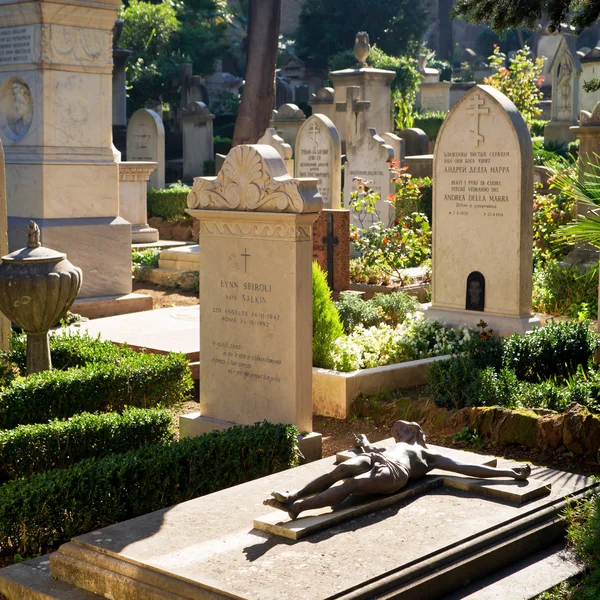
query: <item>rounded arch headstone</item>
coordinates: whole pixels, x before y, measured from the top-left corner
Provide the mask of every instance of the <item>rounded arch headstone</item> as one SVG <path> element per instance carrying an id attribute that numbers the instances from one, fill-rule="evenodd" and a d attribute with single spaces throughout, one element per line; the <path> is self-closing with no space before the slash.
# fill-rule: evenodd
<path id="1" fill-rule="evenodd" d="M 341 208 L 341 141 L 337 130 L 332 120 L 325 115 L 316 113 L 309 117 L 301 126 L 296 139 L 295 154 L 296 177 L 314 177 L 319 179 L 318 188 L 323 198 L 324 207 L 336 209 Z"/>
<path id="2" fill-rule="evenodd" d="M 531 302 L 532 282 L 532 229 L 533 159 L 531 139 L 526 125 L 514 104 L 504 94 L 489 86 L 476 86 L 469 91 L 450 113 L 444 122 L 438 136 L 434 154 L 433 247 L 433 284 L 432 306 L 427 315 L 451 323 L 476 323 L 482 318 L 490 325 L 501 332 L 522 331 L 532 328 Z M 485 279 L 485 306 L 478 309 L 466 310 L 465 291 L 469 277 L 476 271 Z"/>

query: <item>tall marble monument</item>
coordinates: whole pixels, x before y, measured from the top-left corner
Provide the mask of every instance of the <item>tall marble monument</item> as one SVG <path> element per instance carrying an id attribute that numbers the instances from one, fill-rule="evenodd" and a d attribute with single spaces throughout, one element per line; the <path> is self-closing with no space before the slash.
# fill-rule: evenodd
<path id="1" fill-rule="evenodd" d="M 119 171 L 112 150 L 112 32 L 121 0 L 0 0 L 0 138 L 5 147 L 9 227 L 9 243 L 12 249 L 21 247 L 30 220 L 34 218 L 40 227 L 43 244 L 67 254 L 84 271 L 84 282 L 80 297 L 98 297 L 131 293 L 131 225 L 119 216 Z"/>

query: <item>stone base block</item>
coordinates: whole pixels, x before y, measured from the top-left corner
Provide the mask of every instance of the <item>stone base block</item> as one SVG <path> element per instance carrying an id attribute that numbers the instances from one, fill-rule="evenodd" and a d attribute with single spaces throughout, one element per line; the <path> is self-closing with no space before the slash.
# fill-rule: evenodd
<path id="1" fill-rule="evenodd" d="M 93 319 L 133 313 L 145 311 L 149 311 L 153 309 L 153 300 L 151 295 L 132 293 L 118 296 L 109 296 L 97 298 L 78 298 L 73 305 L 70 310 L 75 313 L 87 318 Z"/>
<path id="2" fill-rule="evenodd" d="M 131 224 L 120 217 L 99 217 L 95 218 L 49 219 L 35 219 L 41 231 L 41 242 L 43 246 L 65 253 L 72 264 L 83 270 L 83 283 L 79 298 L 93 298 L 129 294 L 132 290 L 131 263 Z M 26 246 L 29 218 L 8 217 L 9 247 L 10 252 Z"/>
<path id="3" fill-rule="evenodd" d="M 159 234 L 158 230 L 147 225 L 132 225 L 132 244 L 153 243 L 158 242 L 159 238 Z"/>
<path id="4" fill-rule="evenodd" d="M 301 434 L 298 438 L 298 447 L 303 457 L 302 464 L 322 459 L 322 437 L 323 439 L 322 433 L 312 432 L 311 433 Z"/>
<path id="5" fill-rule="evenodd" d="M 224 430 L 237 424 L 236 423 L 202 416 L 200 412 L 194 412 L 186 414 L 180 416 L 179 423 L 180 439 L 197 436 L 217 430 Z M 298 438 L 298 447 L 301 453 L 304 458 L 302 464 L 322 459 L 322 434 L 314 432 L 309 433 L 301 434 Z"/>
<path id="6" fill-rule="evenodd" d="M 198 272 L 200 265 L 199 259 L 200 253 L 199 245 L 189 245 L 177 248 L 168 249 L 162 251 L 159 260 L 159 267 L 162 269 L 179 271 L 183 272 L 194 271 Z"/>
<path id="7" fill-rule="evenodd" d="M 544 128 L 544 143 L 553 142 L 568 144 L 569 143 L 576 140 L 576 136 L 574 131 L 569 128 L 577 126 L 577 122 L 565 121 L 549 121 Z"/>
<path id="8" fill-rule="evenodd" d="M 426 155 L 406 156 L 404 160 L 404 165 L 407 169 L 408 173 L 410 173 L 412 177 L 433 177 L 433 154 L 424 154 Z"/>
<path id="9" fill-rule="evenodd" d="M 425 311 L 425 317 L 429 319 L 437 320 L 451 326 L 459 327 L 465 325 L 472 327 L 476 327 L 478 323 L 482 320 L 486 323 L 488 328 L 492 328 L 498 334 L 502 336 L 508 336 L 514 333 L 525 333 L 541 326 L 539 318 L 533 316 L 520 318 L 495 315 L 486 312 L 466 311 L 456 311 L 452 310 L 435 308 L 430 306 Z"/>

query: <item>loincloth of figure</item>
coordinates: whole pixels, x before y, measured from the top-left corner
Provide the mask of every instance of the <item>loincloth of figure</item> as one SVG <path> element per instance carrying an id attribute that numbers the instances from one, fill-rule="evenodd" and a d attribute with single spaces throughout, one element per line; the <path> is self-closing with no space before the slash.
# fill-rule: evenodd
<path id="1" fill-rule="evenodd" d="M 379 474 L 390 473 L 389 482 L 386 486 L 386 490 L 382 493 L 394 493 L 405 486 L 409 479 L 409 472 L 406 466 L 396 459 L 387 456 L 380 452 L 367 452 L 362 454 L 368 456 L 371 461 L 372 468 L 371 473 L 376 476 Z"/>

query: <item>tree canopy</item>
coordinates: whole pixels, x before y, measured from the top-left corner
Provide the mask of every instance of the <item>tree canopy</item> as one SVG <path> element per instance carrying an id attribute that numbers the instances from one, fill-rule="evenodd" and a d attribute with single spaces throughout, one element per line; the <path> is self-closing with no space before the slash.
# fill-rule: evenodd
<path id="1" fill-rule="evenodd" d="M 578 32 L 584 28 L 593 24 L 600 17 L 600 0 L 458 0 L 454 9 L 454 15 L 473 23 L 488 22 L 493 29 L 498 31 L 521 26 L 534 28 L 540 20 L 546 19 L 550 22 L 549 31 L 558 30 L 562 23 L 569 23 L 575 27 Z"/>
<path id="2" fill-rule="evenodd" d="M 355 36 L 358 31 L 368 31 L 371 44 L 375 43 L 385 53 L 394 56 L 400 56 L 414 52 L 428 26 L 428 13 L 422 0 L 320 0 L 306 0 L 303 6 L 296 35 L 296 52 L 300 58 L 311 61 L 315 66 L 325 68 L 331 57 L 340 52 L 353 47 Z"/>
<path id="3" fill-rule="evenodd" d="M 179 74 L 179 64 L 188 62 L 193 64 L 195 73 L 207 75 L 213 72 L 215 61 L 226 49 L 225 32 L 228 23 L 223 0 L 158 0 L 151 1 L 129 0 L 121 9 L 120 16 L 124 22 L 124 30 L 119 45 L 132 50 L 134 55 L 128 60 L 129 108 L 131 113 L 149 100 L 176 100 L 177 95 L 173 88 L 173 81 Z"/>

